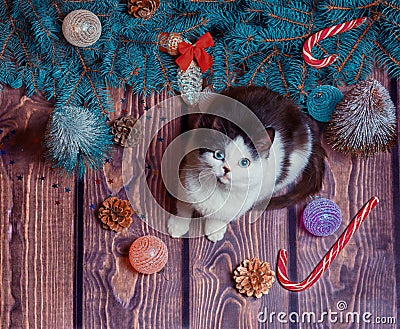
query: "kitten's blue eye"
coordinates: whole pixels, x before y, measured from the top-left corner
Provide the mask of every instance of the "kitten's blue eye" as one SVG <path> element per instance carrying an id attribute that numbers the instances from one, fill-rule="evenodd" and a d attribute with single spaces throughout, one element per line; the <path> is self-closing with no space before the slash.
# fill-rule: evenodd
<path id="1" fill-rule="evenodd" d="M 214 153 L 214 157 L 219 160 L 223 160 L 225 156 L 223 151 L 219 150 L 216 150 Z"/>
<path id="2" fill-rule="evenodd" d="M 239 161 L 239 166 L 243 168 L 247 168 L 250 164 L 250 160 L 246 158 L 241 158 Z"/>

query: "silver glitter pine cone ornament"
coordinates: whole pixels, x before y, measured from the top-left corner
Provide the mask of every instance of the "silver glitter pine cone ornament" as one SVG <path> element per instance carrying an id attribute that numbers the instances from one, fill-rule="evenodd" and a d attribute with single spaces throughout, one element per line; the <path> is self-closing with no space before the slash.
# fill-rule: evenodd
<path id="1" fill-rule="evenodd" d="M 98 17 L 93 13 L 87 10 L 76 10 L 71 12 L 64 18 L 62 26 L 62 31 L 65 38 L 69 43 L 75 46 L 80 47 L 87 47 L 92 45 L 99 39 L 101 35 L 102 29 L 101 23 Z"/>
<path id="2" fill-rule="evenodd" d="M 177 79 L 178 77 L 179 91 L 181 92 L 181 96 L 183 100 L 187 105 L 192 106 L 198 104 L 202 90 L 203 80 L 202 73 L 199 67 L 195 61 L 191 61 L 190 65 L 186 71 L 181 70 L 183 69 L 178 68 Z"/>
<path id="3" fill-rule="evenodd" d="M 370 157 L 381 151 L 383 152 L 388 151 L 395 145 L 397 137 L 397 131 L 396 112 L 395 107 L 386 88 L 379 82 L 373 79 L 368 79 L 357 84 L 345 95 L 343 99 L 337 106 L 326 129 L 326 139 L 328 144 L 338 151 L 347 154 L 364 157 Z"/>

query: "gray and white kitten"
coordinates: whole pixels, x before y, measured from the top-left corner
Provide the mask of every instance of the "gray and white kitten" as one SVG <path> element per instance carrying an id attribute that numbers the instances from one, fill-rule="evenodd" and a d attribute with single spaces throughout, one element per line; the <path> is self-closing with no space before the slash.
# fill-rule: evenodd
<path id="1" fill-rule="evenodd" d="M 290 99 L 281 96 L 265 87 L 235 87 L 228 90 L 223 94 L 240 102 L 252 111 L 261 122 L 265 130 L 262 139 L 252 139 L 230 120 L 209 114 L 201 114 L 194 127 L 210 129 L 220 134 L 211 134 L 203 140 L 204 147 L 189 153 L 180 169 L 180 179 L 185 190 L 176 203 L 177 213 L 168 219 L 168 232 L 173 237 L 180 237 L 188 233 L 193 212 L 200 214 L 204 220 L 204 234 L 213 242 L 223 239 L 228 223 L 238 218 L 251 209 L 267 202 L 269 208 L 283 208 L 304 200 L 321 189 L 324 172 L 324 161 L 325 153 L 319 142 L 315 123 L 296 106 Z M 210 105 L 216 106 L 229 117 L 233 113 L 231 108 L 224 108 L 222 102 Z M 279 195 L 280 190 L 293 185 L 285 195 Z M 245 116 L 240 120 L 246 120 Z"/>

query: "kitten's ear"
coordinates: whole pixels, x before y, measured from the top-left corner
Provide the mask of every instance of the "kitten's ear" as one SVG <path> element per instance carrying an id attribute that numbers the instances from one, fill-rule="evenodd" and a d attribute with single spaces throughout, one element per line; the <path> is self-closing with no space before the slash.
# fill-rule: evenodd
<path id="1" fill-rule="evenodd" d="M 275 129 L 271 127 L 269 127 L 265 129 L 269 137 L 268 139 L 265 138 L 265 134 L 261 134 L 263 135 L 263 137 L 256 141 L 256 147 L 259 152 L 264 153 L 265 157 L 269 155 L 269 151 L 274 141 L 275 135 Z"/>
<path id="2" fill-rule="evenodd" d="M 223 123 L 220 117 L 216 116 L 213 120 L 212 125 L 212 129 L 220 131 L 223 131 Z"/>
<path id="3" fill-rule="evenodd" d="M 267 127 L 266 129 L 267 133 L 269 136 L 271 145 L 273 144 L 275 136 L 275 129 L 271 127 Z"/>

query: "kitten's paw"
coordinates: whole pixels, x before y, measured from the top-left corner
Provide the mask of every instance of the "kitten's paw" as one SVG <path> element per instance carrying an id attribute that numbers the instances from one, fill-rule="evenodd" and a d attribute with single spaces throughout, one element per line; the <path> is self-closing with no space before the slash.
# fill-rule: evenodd
<path id="1" fill-rule="evenodd" d="M 168 222 L 168 233 L 169 233 L 171 237 L 176 238 L 182 237 L 184 235 L 189 231 L 190 220 L 178 218 L 178 217 L 172 215 L 169 219 Z"/>
<path id="2" fill-rule="evenodd" d="M 214 243 L 223 239 L 226 229 L 222 230 L 220 230 L 214 233 L 210 234 L 207 235 L 207 237 L 210 241 L 214 242 Z"/>
<path id="3" fill-rule="evenodd" d="M 215 242 L 222 240 L 227 229 L 227 225 L 219 221 L 212 220 L 208 220 L 206 223 L 205 228 L 205 233 L 207 237 L 210 241 Z"/>

